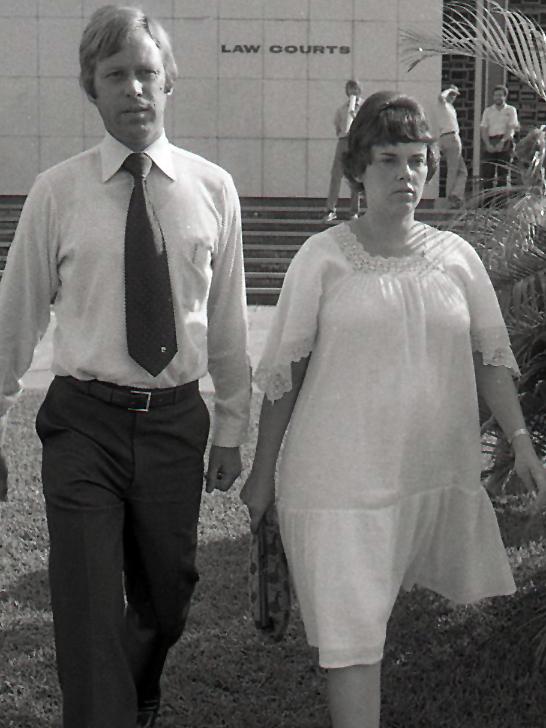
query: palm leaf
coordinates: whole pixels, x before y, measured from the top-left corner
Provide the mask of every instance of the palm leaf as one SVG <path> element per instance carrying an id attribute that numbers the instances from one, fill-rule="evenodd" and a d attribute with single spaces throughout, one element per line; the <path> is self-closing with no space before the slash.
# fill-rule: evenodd
<path id="1" fill-rule="evenodd" d="M 454 54 L 469 56 L 493 62 L 501 66 L 532 88 L 537 95 L 546 101 L 546 35 L 537 23 L 520 12 L 505 9 L 493 0 L 486 0 L 485 6 L 480 10 L 464 2 L 454 1 L 446 4 L 449 21 L 444 23 L 441 34 L 427 33 L 406 29 L 401 31 L 402 41 L 402 53 L 410 70 L 425 59 L 433 56 Z"/>

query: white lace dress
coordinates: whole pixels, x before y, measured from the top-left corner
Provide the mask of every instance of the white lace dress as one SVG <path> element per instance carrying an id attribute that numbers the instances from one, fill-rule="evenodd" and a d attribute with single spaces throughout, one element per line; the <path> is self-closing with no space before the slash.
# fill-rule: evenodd
<path id="1" fill-rule="evenodd" d="M 277 500 L 282 536 L 310 644 L 318 646 L 321 666 L 334 667 L 377 662 L 382 657 L 386 625 L 400 587 L 426 586 L 456 602 L 469 602 L 495 595 L 512 593 L 515 587 L 491 503 L 480 483 L 480 437 L 472 350 L 481 352 L 484 362 L 518 371 L 491 282 L 476 252 L 459 236 L 416 223 L 409 256 L 388 258 L 368 255 L 345 223 L 311 237 L 294 258 L 287 275 L 255 379 L 271 401 L 291 389 L 290 363 L 311 354 L 308 369 L 291 419 L 280 464 Z"/>

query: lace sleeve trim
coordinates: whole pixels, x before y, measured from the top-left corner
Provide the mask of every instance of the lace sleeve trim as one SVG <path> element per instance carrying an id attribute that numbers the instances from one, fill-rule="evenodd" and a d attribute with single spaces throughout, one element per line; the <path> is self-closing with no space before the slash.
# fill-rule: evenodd
<path id="1" fill-rule="evenodd" d="M 520 371 L 517 363 L 512 351 L 507 333 L 504 328 L 492 328 L 471 333 L 472 350 L 481 352 L 484 365 L 499 366 L 504 366 L 512 371 L 515 376 L 520 376 Z"/>
<path id="2" fill-rule="evenodd" d="M 314 336 L 294 343 L 289 346 L 281 348 L 275 358 L 275 361 L 269 365 L 265 362 L 260 364 L 254 375 L 254 380 L 260 389 L 271 402 L 278 400 L 286 393 L 292 389 L 292 385 L 291 364 L 299 361 L 307 356 L 311 353 L 314 341 Z"/>

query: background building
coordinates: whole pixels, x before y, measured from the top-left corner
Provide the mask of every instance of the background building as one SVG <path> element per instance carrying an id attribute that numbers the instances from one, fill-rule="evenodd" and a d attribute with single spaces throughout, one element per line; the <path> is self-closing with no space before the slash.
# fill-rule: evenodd
<path id="1" fill-rule="evenodd" d="M 134 0 L 146 10 L 163 21 L 172 38 L 180 74 L 168 112 L 167 133 L 172 141 L 226 167 L 233 175 L 241 195 L 325 197 L 334 147 L 333 116 L 338 105 L 344 101 L 344 81 L 355 76 L 362 81 L 364 97 L 381 88 L 394 88 L 417 96 L 432 113 L 441 84 L 442 59 L 430 59 L 408 74 L 401 57 L 399 29 L 413 27 L 438 32 L 442 21 L 442 2 L 434 0 L 225 0 Z M 105 0 L 0 0 L 0 158 L 1 162 L 0 195 L 25 194 L 39 171 L 98 142 L 103 134 L 97 111 L 85 98 L 78 84 L 78 43 L 87 18 Z M 437 196 L 437 183 L 428 184 L 425 197 Z"/>

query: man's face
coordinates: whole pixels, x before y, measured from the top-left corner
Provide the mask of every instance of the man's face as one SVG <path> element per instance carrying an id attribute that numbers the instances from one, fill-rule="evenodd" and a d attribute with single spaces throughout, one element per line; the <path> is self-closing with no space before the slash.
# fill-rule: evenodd
<path id="1" fill-rule="evenodd" d="M 458 94 L 454 92 L 450 92 L 446 97 L 446 101 L 449 103 L 454 104 L 457 98 Z"/>
<path id="2" fill-rule="evenodd" d="M 142 151 L 160 136 L 164 127 L 164 115 L 166 102 L 165 83 L 165 73 L 161 53 L 150 36 L 143 30 L 138 30 L 129 35 L 121 50 L 114 54 L 97 62 L 94 76 L 95 98 L 89 98 L 96 106 L 102 118 L 106 130 L 119 141 L 134 151 Z"/>
<path id="3" fill-rule="evenodd" d="M 500 89 L 493 92 L 493 100 L 495 105 L 499 107 L 503 106 L 504 103 L 506 98 L 503 90 Z"/>

